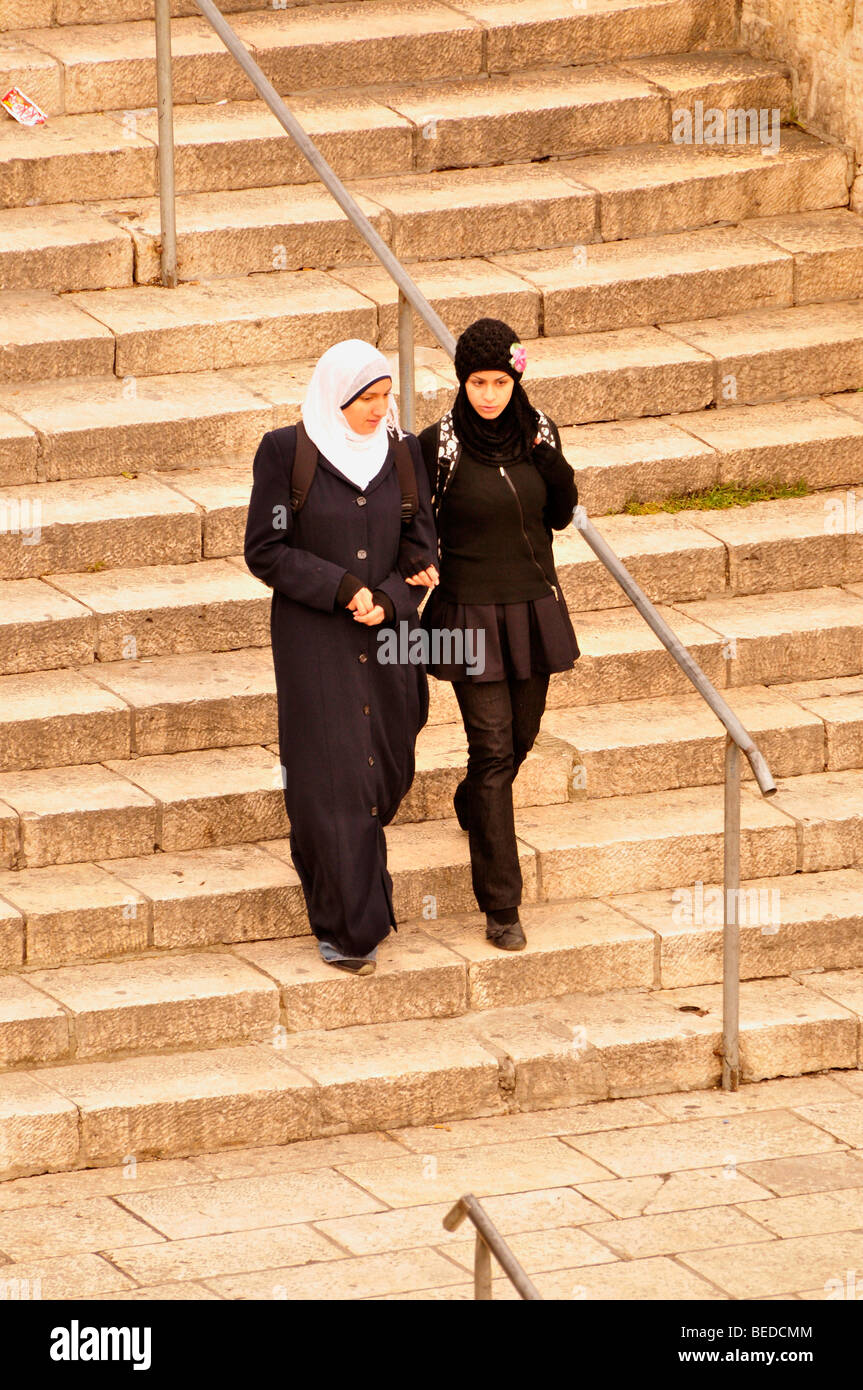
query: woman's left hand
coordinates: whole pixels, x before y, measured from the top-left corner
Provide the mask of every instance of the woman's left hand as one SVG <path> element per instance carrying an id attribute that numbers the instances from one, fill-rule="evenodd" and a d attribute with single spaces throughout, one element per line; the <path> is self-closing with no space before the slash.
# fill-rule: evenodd
<path id="1" fill-rule="evenodd" d="M 354 620 L 368 626 L 379 625 L 385 618 L 385 612 L 382 606 L 378 604 L 373 607 L 370 611 L 364 614 L 354 613 Z"/>
<path id="2" fill-rule="evenodd" d="M 405 582 L 409 585 L 420 586 L 431 588 L 436 586 L 439 582 L 439 574 L 434 564 L 430 566 L 414 575 L 405 578 Z"/>

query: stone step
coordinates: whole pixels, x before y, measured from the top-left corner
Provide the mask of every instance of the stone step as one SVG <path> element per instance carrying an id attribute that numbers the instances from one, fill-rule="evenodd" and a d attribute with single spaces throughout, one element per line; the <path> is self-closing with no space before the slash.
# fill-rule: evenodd
<path id="1" fill-rule="evenodd" d="M 523 953 L 506 957 L 486 941 L 481 913 L 403 925 L 381 948 L 377 974 L 361 991 L 321 961 L 310 937 L 241 943 L 230 950 L 178 951 L 134 959 L 25 970 L 0 976 L 0 1070 L 155 1052 L 175 1052 L 257 1040 L 278 1048 L 288 1034 L 455 1016 L 577 994 L 592 995 L 623 990 L 655 991 L 721 983 L 722 887 L 698 882 L 690 888 L 530 905 L 524 915 L 529 944 Z M 862 971 L 863 945 L 859 869 L 750 880 L 741 885 L 741 979 L 768 979 L 814 971 Z"/>
<path id="2" fill-rule="evenodd" d="M 859 500 L 861 528 L 863 532 L 863 500 L 852 489 L 819 491 L 811 495 L 721 508 L 631 516 L 604 516 L 598 529 L 653 602 L 679 602 L 691 599 L 848 585 L 863 579 L 863 536 L 856 528 Z M 569 606 L 575 613 L 625 605 L 628 601 L 619 586 L 572 527 L 556 534 L 555 552 L 557 571 Z"/>
<path id="3" fill-rule="evenodd" d="M 45 291 L 11 291 L 0 300 L 0 325 L 5 339 L 0 366 L 0 381 L 33 381 L 74 376 L 77 362 L 83 377 L 113 372 L 123 379 L 174 372 L 201 371 L 290 359 L 292 352 L 299 358 L 317 357 L 331 341 L 354 337 L 377 341 L 377 310 L 369 300 L 327 273 L 309 270 L 226 279 L 168 289 L 144 286 L 88 291 L 61 297 Z"/>
<path id="4" fill-rule="evenodd" d="M 407 261 L 474 256 L 572 246 L 700 228 L 716 223 L 837 208 L 848 202 L 849 162 L 847 152 L 789 127 L 775 156 L 664 143 L 608 150 L 583 158 L 420 173 L 407 120 L 368 97 L 308 98 L 296 113 L 396 254 Z M 160 210 L 156 193 L 155 116 L 135 117 L 136 127 L 123 126 L 120 111 L 115 121 L 106 115 L 59 117 L 41 129 L 38 144 L 26 141 L 13 121 L 0 128 L 0 162 L 5 167 L 0 197 L 0 285 L 10 289 L 96 290 L 133 277 L 142 284 L 160 281 Z M 175 107 L 178 267 L 181 279 L 352 264 L 374 258 L 262 103 Z M 837 253 L 845 244 L 840 227 L 833 232 Z M 70 181 L 78 191 L 79 203 L 68 203 Z M 765 220 L 766 235 L 783 236 Z M 832 237 L 825 228 L 821 243 L 829 248 Z"/>
<path id="5" fill-rule="evenodd" d="M 234 13 L 230 25 L 275 87 L 284 93 L 311 88 L 348 87 L 399 80 L 406 73 L 419 83 L 454 72 L 465 76 L 483 71 L 483 33 L 477 22 L 434 0 L 419 7 L 401 0 L 379 0 L 371 4 L 320 5 Z M 151 106 L 156 100 L 155 28 L 150 15 L 147 20 L 20 29 L 15 36 L 22 48 L 10 54 L 13 75 L 26 82 L 30 50 L 41 81 L 39 92 L 48 100 L 48 115 L 73 114 Z M 200 14 L 174 21 L 171 27 L 172 83 L 177 103 L 251 98 L 255 89 L 208 22 Z M 44 67 L 47 58 L 53 65 L 51 86 Z"/>
<path id="6" fill-rule="evenodd" d="M 811 488 L 852 487 L 859 482 L 863 450 L 863 395 L 852 391 L 825 398 L 792 399 L 783 402 L 722 408 L 660 418 L 645 418 L 570 427 L 562 431 L 563 448 L 578 474 L 579 496 L 589 515 L 620 511 L 628 501 L 651 502 L 720 484 L 750 485 L 768 482 L 792 485 L 803 479 Z"/>
<path id="7" fill-rule="evenodd" d="M 599 208 L 600 240 L 705 226 L 716 221 L 846 205 L 851 177 L 848 152 L 790 127 L 783 128 L 778 150 L 766 157 L 759 146 L 709 147 L 669 142 L 670 122 L 651 145 L 638 128 L 626 147 L 601 150 L 576 158 L 560 158 L 561 148 L 551 148 L 549 176 L 560 175 L 559 189 L 577 187 Z M 158 189 L 156 112 L 122 110 L 57 116 L 39 128 L 24 128 L 11 121 L 0 128 L 0 162 L 4 170 L 0 207 L 13 210 L 32 204 L 69 204 L 69 186 L 75 186 L 78 204 L 95 204 L 133 232 L 140 218 L 153 241 L 152 202 L 127 211 L 103 200 L 152 200 Z M 432 245 L 410 252 L 411 237 L 428 225 L 442 187 L 450 204 L 466 186 L 482 187 L 473 150 L 464 170 L 422 179 L 417 171 L 433 169 L 443 162 L 430 153 L 433 111 L 423 110 L 419 132 L 393 105 L 397 92 L 374 89 L 341 97 L 306 93 L 295 105 L 296 115 L 342 178 L 359 181 L 353 193 L 377 196 L 402 212 L 399 254 L 433 258 L 448 239 L 438 235 Z M 316 184 L 316 176 L 263 101 L 174 106 L 178 231 L 195 230 L 194 212 L 215 222 L 219 206 L 212 199 L 185 206 L 185 196 L 221 190 L 283 189 L 281 208 L 291 208 L 297 193 L 283 185 Z M 539 138 L 566 117 L 565 97 L 579 94 L 563 71 L 543 103 L 544 78 L 533 78 L 533 132 Z M 492 251 L 514 250 L 513 221 L 501 210 L 486 233 Z M 527 92 L 495 78 L 479 86 L 517 113 Z M 473 126 L 489 108 L 473 99 L 479 114 L 457 120 L 460 108 L 454 104 L 451 122 L 465 149 Z M 623 90 L 640 92 L 664 113 L 668 102 L 650 85 L 622 72 Z M 489 146 L 485 164 L 505 166 L 504 146 Z M 480 202 L 501 204 L 501 189 L 493 187 Z M 621 132 L 607 120 L 612 144 L 619 145 Z M 226 206 L 236 220 L 243 203 L 235 199 Z M 602 93 L 594 77 L 583 95 Z M 21 222 L 9 222 L 9 235 L 17 229 L 21 246 Z M 286 224 L 284 210 L 269 220 Z M 583 110 L 615 110 L 614 103 Z M 269 268 L 275 253 L 271 249 L 262 268 Z M 186 262 L 185 275 L 194 276 L 194 265 Z M 508 154 L 519 145 L 511 133 Z M 253 222 L 257 200 L 248 199 Z M 529 146 L 523 160 L 539 154 Z M 553 245 L 566 239 L 557 236 L 543 244 Z M 537 244 L 525 238 L 524 250 Z"/>
<path id="8" fill-rule="evenodd" d="M 185 651 L 90 662 L 74 668 L 0 675 L 0 766 L 4 772 L 31 772 L 139 757 L 272 744 L 277 737 L 275 687 L 271 651 L 268 643 L 218 652 Z M 787 682 L 859 676 L 863 671 L 863 585 L 660 603 L 660 612 L 718 689 L 774 683 L 779 672 Z M 579 612 L 574 618 L 581 654 L 573 670 L 551 677 L 548 708 L 558 710 L 691 692 L 691 685 L 637 612 L 628 606 Z M 65 643 L 75 651 L 93 640 L 93 620 L 85 612 L 59 606 L 77 602 L 58 594 L 56 616 L 69 613 L 57 632 L 30 622 L 46 660 Z M 431 725 L 456 723 L 459 717 L 450 684 L 431 679 Z M 130 619 L 131 632 L 106 638 L 133 652 L 137 625 L 146 623 L 146 605 Z M 197 618 L 192 605 L 186 614 L 190 643 Z M 171 618 L 168 610 L 155 626 L 164 630 Z M 237 619 L 230 611 L 224 617 L 227 632 Z M 258 622 L 265 621 L 265 611 L 255 607 Z"/>
<path id="9" fill-rule="evenodd" d="M 780 672 L 787 681 L 811 680 L 842 674 L 856 677 L 863 669 L 863 611 L 858 594 L 838 587 L 657 605 L 658 611 L 718 689 L 775 682 Z M 581 655 L 573 670 L 552 677 L 549 693 L 549 708 L 583 706 L 691 691 L 689 681 L 637 612 L 629 607 L 579 613 L 575 624 Z"/>
<path id="10" fill-rule="evenodd" d="M 152 951 L 172 951 L 309 935 L 300 884 L 291 862 L 287 838 L 196 849 L 144 852 L 127 858 L 0 870 L 0 966 L 13 970 L 26 966 L 50 967 Z M 707 787 L 670 789 L 518 810 L 517 819 L 525 904 L 618 894 L 688 891 L 688 885 L 716 882 L 722 873 L 723 789 L 715 783 Z M 782 778 L 778 794 L 766 802 L 748 785 L 742 793 L 743 878 L 818 873 L 860 867 L 863 773 L 858 769 Z M 390 826 L 387 832 L 396 918 L 432 930 L 428 923 L 475 911 L 467 838 L 452 819 Z M 691 919 L 699 929 L 715 919 Z"/>
<path id="11" fill-rule="evenodd" d="M 276 747 L 247 744 L 0 773 L 0 868 L 34 868 L 92 860 L 109 861 L 252 841 L 265 844 L 288 833 Z M 587 836 L 598 865 L 596 893 L 610 892 L 602 873 L 629 873 L 626 854 L 616 866 L 596 849 L 595 838 L 617 842 L 620 820 L 653 813 L 650 797 L 659 798 L 655 815 L 664 821 L 663 839 L 672 856 L 681 848 L 670 844 L 672 824 L 683 837 L 692 831 L 685 812 L 720 789 L 699 783 L 716 782 L 722 741 L 696 708 L 685 706 L 672 764 L 655 782 L 671 781 L 670 791 L 633 792 L 634 786 L 652 785 L 650 767 L 660 751 L 647 726 L 652 713 L 660 734 L 671 722 L 667 706 L 621 712 L 616 727 L 608 710 L 600 708 L 593 740 L 584 733 L 585 720 L 568 711 L 559 716 L 559 681 L 550 700 L 549 735 L 539 740 L 517 794 L 522 838 L 539 852 L 556 844 L 559 836 L 577 846 Z M 851 809 L 863 786 L 863 771 L 856 767 L 822 773 L 824 732 L 817 715 L 782 705 L 779 690 L 770 693 L 747 691 L 741 704 L 770 738 L 771 751 L 783 742 L 777 768 L 807 766 L 816 770 L 794 778 L 832 806 L 833 793 L 849 798 L 838 819 L 857 816 Z M 445 728 L 428 730 L 420 749 L 421 776 L 392 833 L 416 836 L 415 855 L 428 829 L 435 843 L 447 831 L 451 796 L 465 762 L 461 734 Z M 792 824 L 775 810 L 784 804 L 782 797 L 755 807 L 769 829 Z M 821 842 L 805 849 L 806 868 L 840 867 L 856 858 L 821 863 Z M 621 771 L 621 741 L 642 768 Z M 540 854 L 543 881 L 560 882 Z M 571 889 L 545 887 L 544 897 L 571 896 Z M 843 826 L 843 834 L 860 850 L 851 829 Z M 859 730 L 859 696 L 855 712 Z"/>
<path id="12" fill-rule="evenodd" d="M 121 20 L 152 19 L 152 12 L 145 0 L 6 0 L 0 20 L 0 32 L 25 28 L 48 28 L 55 25 L 116 24 Z M 272 0 L 220 0 L 220 9 L 227 14 L 267 7 Z M 170 13 L 172 17 L 199 15 L 199 11 L 192 0 L 170 0 Z M 290 0 L 291 4 L 311 3 L 311 0 Z"/>
<path id="13" fill-rule="evenodd" d="M 726 318 L 526 341 L 531 399 L 562 426 L 702 410 L 713 405 L 711 428 L 722 411 L 739 403 L 767 403 L 781 396 L 858 392 L 863 376 L 863 300 L 755 311 Z M 264 430 L 296 422 L 313 362 L 308 360 L 285 367 L 276 362 L 193 373 L 175 371 L 150 377 L 95 376 L 0 384 L 0 406 L 13 444 L 6 483 L 101 476 L 221 461 L 229 451 L 254 450 Z M 417 348 L 417 430 L 438 418 L 451 403 L 456 383 L 451 363 L 441 349 Z M 7 537 L 0 575 L 11 578 L 49 572 L 36 556 L 24 557 L 16 536 Z M 18 507 L 18 498 L 0 487 L 0 501 Z M 398 394 L 397 354 L 390 352 L 395 389 Z M 859 403 L 849 407 L 858 420 Z"/>
<path id="14" fill-rule="evenodd" d="M 56 1065 L 5 1074 L 0 1085 L 0 1170 L 4 1177 L 121 1163 L 125 1156 L 170 1158 L 247 1144 L 280 1144 L 321 1135 L 445 1122 L 453 1118 L 572 1105 L 595 1100 L 717 1086 L 720 1076 L 721 986 L 708 985 L 648 993 L 565 994 L 553 1000 L 443 1019 L 413 1019 L 380 1027 L 373 1024 L 278 1035 L 275 1046 L 258 1042 L 231 1047 Z M 744 981 L 741 990 L 741 1067 L 744 1081 L 859 1065 L 860 971 L 835 971 L 805 979 Z M 592 1167 L 587 1176 L 603 1176 L 607 1171 L 592 1159 Z"/>
<path id="15" fill-rule="evenodd" d="M 727 3 L 717 23 L 696 24 L 693 4 L 660 7 L 643 3 L 630 6 L 624 23 L 596 23 L 598 16 L 578 12 L 561 0 L 545 5 L 545 14 L 520 12 L 521 24 L 511 22 L 519 8 L 488 3 L 463 9 L 429 0 L 419 8 L 408 0 L 349 2 L 235 12 L 230 25 L 277 91 L 286 95 L 309 89 L 339 89 L 408 81 L 415 85 L 441 79 L 508 74 L 524 69 L 595 59 L 602 63 L 651 50 L 662 52 L 666 38 L 674 48 L 685 49 L 686 30 L 713 42 L 732 39 Z M 0 75 L 7 86 L 21 84 L 51 116 L 147 107 L 156 99 L 155 34 L 151 14 L 145 20 L 18 28 L 4 49 Z M 251 99 L 255 88 L 201 14 L 177 18 L 171 27 L 172 77 L 176 102 Z M 687 94 L 699 77 L 717 86 L 714 55 L 705 54 L 701 72 L 686 51 L 647 68 L 650 81 L 665 93 Z M 773 85 L 766 78 L 764 87 L 742 103 L 730 92 L 728 105 L 775 105 Z M 726 87 L 741 68 L 749 77 L 755 62 L 739 56 L 735 66 L 726 58 Z M 687 64 L 688 77 L 680 78 L 678 64 Z"/>
<path id="16" fill-rule="evenodd" d="M 761 223 L 568 249 L 493 257 L 492 263 L 477 257 L 416 263 L 410 272 L 434 308 L 456 335 L 484 311 L 510 321 L 522 340 L 654 325 L 671 318 L 702 318 L 769 307 L 788 307 L 805 295 L 816 301 L 863 295 L 863 220 L 846 209 L 774 220 L 786 228 L 771 235 L 809 241 L 798 257 L 767 241 Z M 257 273 L 170 288 L 128 286 L 58 295 L 42 290 L 9 291 L 0 302 L 0 328 L 4 342 L 0 378 L 9 382 L 114 372 L 121 377 L 208 370 L 315 355 L 335 336 L 361 336 L 388 350 L 398 346 L 396 288 L 382 267 L 366 266 L 327 274 L 312 270 Z M 434 347 L 432 332 L 419 323 L 418 340 Z M 823 252 L 817 249 L 818 232 L 823 232 Z"/>
<path id="17" fill-rule="evenodd" d="M 708 318 L 747 310 L 823 300 L 863 298 L 863 218 L 843 209 L 776 219 L 756 219 L 735 227 L 705 228 L 694 232 L 587 245 L 575 251 L 566 248 L 493 257 L 494 263 L 524 279 L 541 294 L 542 334 L 549 336 L 607 330 L 674 320 L 685 303 L 694 307 L 688 318 Z M 360 289 L 360 271 L 344 272 L 339 276 Z M 377 280 L 372 278 L 364 292 L 377 294 Z M 392 328 L 381 322 L 381 332 L 388 343 Z M 786 249 L 796 235 L 799 251 Z"/>
<path id="18" fill-rule="evenodd" d="M 508 315 L 527 348 L 535 402 L 565 424 L 601 419 L 669 413 L 676 398 L 669 378 L 678 376 L 680 408 L 774 401 L 795 394 L 813 395 L 858 389 L 863 379 L 863 299 L 747 310 L 734 315 L 540 338 L 540 295 L 501 267 L 488 269 L 478 262 L 449 262 L 441 272 L 450 285 L 459 271 L 457 327 L 472 321 L 480 304 Z M 239 369 L 272 364 L 276 372 L 294 350 L 300 359 L 315 359 L 331 340 L 358 336 L 392 350 L 385 306 L 381 308 L 385 331 L 380 332 L 378 304 L 332 274 L 311 270 L 265 274 L 168 289 L 160 287 L 119 288 L 55 297 L 44 291 L 11 292 L 0 301 L 0 324 L 5 336 L 0 372 L 4 403 L 21 408 L 22 387 L 32 383 L 45 398 L 47 379 L 72 379 L 76 361 L 82 365 L 81 378 L 114 375 L 135 388 L 140 377 Z M 441 349 L 429 348 L 439 359 L 439 375 L 453 377 L 450 363 Z"/>
<path id="19" fill-rule="evenodd" d="M 103 753 L 103 762 L 52 767 L 56 740 L 39 741 L 40 721 L 18 719 L 8 743 L 21 760 L 49 765 L 0 774 L 0 801 L 5 812 L 5 864 L 32 867 L 104 857 L 109 859 L 157 851 L 163 854 L 287 835 L 288 827 L 282 796 L 277 743 L 247 744 L 174 753 L 111 758 Z M 541 734 L 516 783 L 516 806 L 530 808 L 586 797 L 604 800 L 663 789 L 712 785 L 723 781 L 724 731 L 695 692 L 662 698 L 650 697 L 574 708 L 560 707 L 553 697 Z M 795 697 L 796 686 L 746 687 L 729 693 L 729 701 L 764 752 L 775 777 L 859 768 L 863 760 L 858 740 L 863 722 L 862 681 L 859 677 L 842 696 Z M 430 724 L 419 736 L 415 782 L 400 810 L 396 825 L 451 818 L 451 798 L 466 766 L 466 742 L 460 722 Z M 89 727 L 118 743 L 119 711 L 95 707 Z M 73 722 L 61 706 L 51 724 Z M 68 702 L 81 691 L 66 689 Z"/>
<path id="20" fill-rule="evenodd" d="M 99 663 L 264 646 L 268 643 L 271 590 L 248 572 L 241 554 L 222 558 L 115 568 L 52 572 L 41 578 L 0 580 L 0 674 L 7 675 Z M 653 603 L 671 603 L 863 583 L 863 496 L 847 489 L 720 510 L 603 518 L 599 530 Z M 561 588 L 577 623 L 581 614 L 628 606 L 623 591 L 572 526 L 555 534 L 554 552 Z M 222 483 L 206 474 L 212 510 L 202 517 L 202 551 L 221 540 L 232 550 L 242 548 L 248 492 L 247 471 L 244 481 Z M 205 493 L 166 474 L 201 506 Z M 119 559 L 130 537 L 118 523 L 115 550 Z M 105 517 L 103 533 L 110 547 L 114 517 Z M 36 515 L 25 518 L 36 536 Z M 83 523 L 85 559 L 88 523 Z M 59 530 L 50 526 L 48 540 Z"/>
<path id="21" fill-rule="evenodd" d="M 650 50 L 668 53 L 730 43 L 734 37 L 733 0 L 631 0 L 581 0 L 575 12 L 568 0 L 534 0 L 529 10 L 516 0 L 462 0 L 452 9 L 473 17 L 487 32 L 489 68 L 509 70 L 515 56 L 528 62 L 565 60 L 573 50 L 584 58 L 604 59 L 629 53 L 641 54 Z M 148 0 L 54 0 L 53 11 L 49 0 L 8 0 L 0 20 L 0 31 L 61 25 L 115 24 L 133 20 L 153 20 Z M 219 7 L 225 15 L 273 8 L 284 9 L 314 4 L 316 0 L 288 0 L 274 8 L 271 0 L 221 0 Z M 200 15 L 193 0 L 170 0 L 170 14 L 176 18 Z"/>
<path id="22" fill-rule="evenodd" d="M 127 858 L 159 850 L 166 853 L 287 836 L 290 828 L 285 809 L 277 745 L 246 744 L 168 754 L 127 757 L 91 763 L 0 773 L 0 828 L 4 867 L 30 868 L 97 859 Z M 452 795 L 466 765 L 467 749 L 461 725 L 443 725 L 422 732 L 417 750 L 418 777 L 396 816 L 399 824 L 452 816 Z M 530 806 L 568 800 L 574 752 L 566 743 L 542 735 L 528 757 L 518 784 L 516 804 Z"/>
<path id="23" fill-rule="evenodd" d="M 756 403 L 789 397 L 858 389 L 863 383 L 863 298 L 839 303 L 802 305 L 784 309 L 765 309 L 693 322 L 662 325 L 671 334 L 712 357 L 716 374 L 715 402 Z"/>
<path id="24" fill-rule="evenodd" d="M 723 783 L 726 731 L 701 696 L 695 691 L 667 697 L 652 697 L 546 712 L 542 730 L 572 750 L 574 765 L 571 780 L 572 791 L 594 798 L 622 797 L 654 791 Z M 840 762 L 830 760 L 826 725 L 811 704 L 804 707 L 786 694 L 788 687 L 757 685 L 726 691 L 727 701 L 763 753 L 775 779 L 839 768 Z M 841 767 L 863 766 L 863 746 L 859 747 L 857 765 L 841 759 Z M 746 757 L 741 759 L 743 777 L 753 779 Z"/>

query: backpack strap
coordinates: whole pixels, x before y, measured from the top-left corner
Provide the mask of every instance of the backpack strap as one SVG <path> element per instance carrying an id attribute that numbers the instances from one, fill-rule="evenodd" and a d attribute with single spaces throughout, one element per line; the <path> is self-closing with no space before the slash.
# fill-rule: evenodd
<path id="1" fill-rule="evenodd" d="M 408 524 L 419 509 L 419 499 L 413 458 L 406 438 L 394 440 L 395 464 L 402 498 L 401 505 L 401 516 L 402 524 Z"/>
<path id="2" fill-rule="evenodd" d="M 317 465 L 318 451 L 308 434 L 301 419 L 296 426 L 296 449 L 292 468 L 290 502 L 292 513 L 296 515 L 304 504 L 313 480 Z"/>
<path id="3" fill-rule="evenodd" d="M 433 499 L 433 508 L 436 519 L 442 499 L 460 458 L 461 447 L 454 430 L 452 419 L 452 412 L 448 411 L 438 423 L 438 439 L 437 468 Z"/>
<path id="4" fill-rule="evenodd" d="M 541 410 L 537 409 L 537 414 L 539 418 L 538 439 L 536 442 L 542 441 L 556 448 L 554 436 L 549 419 Z"/>
<path id="5" fill-rule="evenodd" d="M 309 436 L 301 419 L 296 426 L 296 447 L 291 476 L 290 502 L 292 513 L 296 516 L 305 502 L 317 468 L 318 450 Z M 395 465 L 402 498 L 401 505 L 401 521 L 407 525 L 419 509 L 419 497 L 413 460 L 407 438 L 394 440 Z"/>

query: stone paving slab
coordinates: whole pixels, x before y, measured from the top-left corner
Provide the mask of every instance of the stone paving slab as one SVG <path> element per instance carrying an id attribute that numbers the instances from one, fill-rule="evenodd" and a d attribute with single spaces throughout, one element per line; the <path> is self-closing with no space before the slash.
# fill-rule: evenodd
<path id="1" fill-rule="evenodd" d="M 0 1183 L 0 1287 L 6 1280 L 41 1281 L 41 1298 L 337 1300 L 341 1299 L 472 1300 L 473 1237 L 468 1226 L 447 1233 L 442 1219 L 459 1192 L 473 1191 L 546 1300 L 827 1299 L 863 1257 L 863 1152 L 857 1149 L 863 1073 L 852 1069 L 753 1083 L 732 1094 L 717 1089 L 549 1111 L 207 1154 L 190 1159 L 46 1175 Z M 510 1301 L 518 1296 L 494 1263 L 493 1297 Z"/>

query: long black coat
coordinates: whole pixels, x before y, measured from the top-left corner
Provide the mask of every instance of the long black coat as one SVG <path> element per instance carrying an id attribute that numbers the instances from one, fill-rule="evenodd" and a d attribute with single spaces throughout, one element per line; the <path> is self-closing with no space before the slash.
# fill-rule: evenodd
<path id="1" fill-rule="evenodd" d="M 409 525 L 401 527 L 401 499 L 392 444 L 382 470 L 362 492 L 321 455 L 304 506 L 294 519 L 290 509 L 290 478 L 296 444 L 294 425 L 265 432 L 256 452 L 244 551 L 249 570 L 272 588 L 271 635 L 277 689 L 280 756 L 293 862 L 302 883 L 312 931 L 346 954 L 365 955 L 395 926 L 383 828 L 393 818 L 414 777 L 414 743 L 429 714 L 427 678 L 424 665 L 380 663 L 378 637 L 388 626 L 366 627 L 335 604 L 338 587 L 347 572 L 388 595 L 396 612 L 390 629 L 408 621 L 410 634 L 420 628 L 416 608 L 426 590 L 407 585 L 395 568 L 401 537 L 430 564 L 438 559 L 427 477 L 416 439 L 409 435 L 421 507 Z"/>

